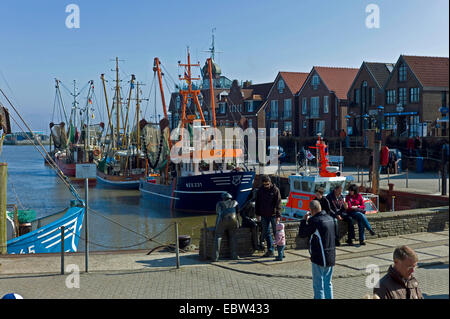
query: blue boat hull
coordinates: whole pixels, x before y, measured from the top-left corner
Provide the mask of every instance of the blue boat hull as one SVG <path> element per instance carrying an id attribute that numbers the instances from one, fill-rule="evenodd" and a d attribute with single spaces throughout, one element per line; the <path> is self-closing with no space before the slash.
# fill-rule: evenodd
<path id="1" fill-rule="evenodd" d="M 61 251 L 61 226 L 65 226 L 64 241 L 64 248 L 65 252 L 76 252 L 77 250 L 79 239 L 79 235 L 82 227 L 85 209 L 82 207 L 70 207 L 67 211 L 61 218 L 51 223 L 36 230 L 8 241 L 7 244 L 7 250 L 8 254 L 19 254 L 42 253 L 57 253 Z"/>
<path id="2" fill-rule="evenodd" d="M 145 179 L 140 179 L 140 191 L 143 197 L 168 205 L 173 210 L 195 213 L 214 214 L 216 209 L 217 202 L 221 200 L 221 194 L 224 192 L 229 192 L 238 203 L 241 208 L 252 190 L 255 172 L 224 172 L 226 173 L 206 174 L 193 176 L 179 177 L 170 185 L 162 185 L 149 182 Z"/>

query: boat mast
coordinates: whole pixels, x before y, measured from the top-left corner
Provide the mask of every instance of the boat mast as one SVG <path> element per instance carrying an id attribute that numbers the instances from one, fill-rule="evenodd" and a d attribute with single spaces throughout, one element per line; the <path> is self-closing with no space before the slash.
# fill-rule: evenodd
<path id="1" fill-rule="evenodd" d="M 210 86 L 210 96 L 211 104 L 213 119 L 213 127 L 216 128 L 216 124 L 215 107 L 214 88 L 212 76 L 212 58 L 214 55 L 214 53 L 213 53 L 211 58 L 207 59 L 208 63 L 208 67 Z M 213 44 L 213 48 L 214 50 L 214 46 Z"/>
<path id="2" fill-rule="evenodd" d="M 162 83 L 162 73 L 160 67 L 160 62 L 158 57 L 157 56 L 154 60 L 154 66 L 153 71 L 156 72 L 157 72 L 160 89 L 161 96 L 163 109 L 164 115 L 164 116 L 168 121 L 168 117 L 166 105 L 164 93 Z M 169 148 L 171 148 L 171 141 L 170 136 L 168 141 L 169 145 Z"/>
<path id="3" fill-rule="evenodd" d="M 104 74 L 101 74 L 101 78 L 104 90 L 105 99 L 106 103 L 107 112 L 109 124 L 109 126 L 111 129 L 111 137 L 110 144 L 112 141 L 113 145 L 113 149 L 114 147 L 114 140 L 113 136 L 114 134 L 111 117 L 112 115 L 110 112 L 109 107 L 107 95 L 105 83 Z"/>
<path id="4" fill-rule="evenodd" d="M 201 107 L 198 98 L 199 93 L 200 95 L 200 90 L 192 90 L 192 80 L 200 80 L 200 78 L 192 78 L 192 74 L 191 69 L 192 66 L 200 67 L 200 63 L 194 64 L 190 64 L 190 59 L 189 46 L 187 49 L 187 60 L 188 58 L 187 64 L 183 64 L 179 63 L 179 67 L 185 67 L 184 77 L 179 76 L 179 79 L 187 82 L 188 86 L 188 90 L 181 90 L 180 88 L 180 93 L 183 97 L 182 102 L 183 103 L 182 114 L 181 129 L 184 129 L 184 124 L 188 122 L 188 120 L 186 117 L 186 105 L 187 101 L 193 99 L 201 118 L 202 124 L 206 126 L 206 121 L 205 121 Z"/>
<path id="5" fill-rule="evenodd" d="M 127 107 L 127 111 L 125 119 L 124 130 L 124 135 L 122 140 L 124 145 L 126 145 L 126 137 L 125 130 L 127 129 L 128 121 L 129 109 L 131 100 L 131 96 L 132 90 L 134 86 L 135 75 L 133 74 L 132 73 L 131 78 L 130 87 L 128 100 Z"/>
<path id="6" fill-rule="evenodd" d="M 118 61 L 118 57 L 116 57 L 116 134 L 117 134 L 116 138 L 117 148 L 119 148 L 120 140 L 120 123 L 119 119 L 120 113 L 119 115 L 120 109 L 119 110 L 120 102 L 120 96 L 119 77 L 119 72 Z"/>

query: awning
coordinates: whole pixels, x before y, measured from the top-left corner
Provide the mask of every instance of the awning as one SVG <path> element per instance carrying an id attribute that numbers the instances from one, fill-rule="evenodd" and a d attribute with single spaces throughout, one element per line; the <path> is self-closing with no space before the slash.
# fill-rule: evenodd
<path id="1" fill-rule="evenodd" d="M 419 113 L 417 112 L 396 112 L 392 113 L 384 113 L 384 116 L 403 116 L 412 115 L 416 115 Z"/>

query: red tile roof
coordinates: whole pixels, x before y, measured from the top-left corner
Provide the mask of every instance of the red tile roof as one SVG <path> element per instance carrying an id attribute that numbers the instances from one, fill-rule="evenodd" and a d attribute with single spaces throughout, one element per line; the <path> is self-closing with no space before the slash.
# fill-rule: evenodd
<path id="1" fill-rule="evenodd" d="M 299 90 L 300 90 L 307 78 L 309 73 L 299 72 L 280 72 L 280 74 L 293 95 L 297 94 Z"/>
<path id="2" fill-rule="evenodd" d="M 349 68 L 327 67 L 321 67 L 315 66 L 314 68 L 318 74 L 329 90 L 334 91 L 336 95 L 339 99 L 347 99 L 347 93 L 355 78 L 359 70 L 360 69 L 354 68 Z"/>
<path id="3" fill-rule="evenodd" d="M 402 55 L 404 60 L 421 83 L 423 87 L 449 87 L 449 57 L 439 57 L 417 56 L 408 56 Z"/>

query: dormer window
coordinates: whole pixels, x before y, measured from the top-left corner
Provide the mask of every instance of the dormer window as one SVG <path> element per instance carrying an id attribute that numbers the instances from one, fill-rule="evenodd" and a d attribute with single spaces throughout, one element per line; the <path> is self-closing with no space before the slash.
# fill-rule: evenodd
<path id="1" fill-rule="evenodd" d="M 318 75 L 316 74 L 312 77 L 312 81 L 311 83 L 313 87 L 313 89 L 317 89 L 318 86 L 320 82 L 320 79 Z"/>
<path id="2" fill-rule="evenodd" d="M 285 81 L 284 83 L 283 79 L 280 79 L 278 82 L 278 89 L 279 93 L 283 93 L 285 86 Z"/>
<path id="3" fill-rule="evenodd" d="M 398 73 L 398 78 L 400 82 L 403 82 L 407 80 L 407 68 L 405 64 L 403 63 L 402 63 L 399 68 Z"/>

